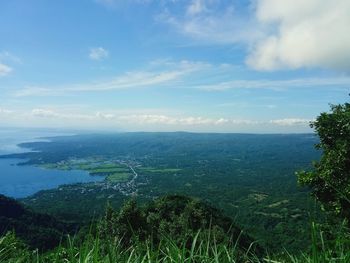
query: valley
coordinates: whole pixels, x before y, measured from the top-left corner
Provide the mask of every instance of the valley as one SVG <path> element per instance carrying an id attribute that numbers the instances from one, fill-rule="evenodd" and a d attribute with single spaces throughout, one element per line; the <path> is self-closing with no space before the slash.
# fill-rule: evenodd
<path id="1" fill-rule="evenodd" d="M 262 243 L 275 250 L 280 249 L 281 245 L 292 250 L 298 250 L 309 240 L 308 223 L 311 218 L 322 219 L 318 205 L 309 195 L 308 190 L 297 186 L 294 173 L 298 170 L 308 168 L 312 160 L 316 160 L 320 154 L 312 147 L 318 140 L 311 134 L 293 135 L 256 135 L 222 134 L 160 133 L 122 133 L 117 134 L 65 136 L 52 138 L 50 142 L 25 143 L 21 146 L 31 148 L 32 152 L 11 155 L 7 157 L 23 158 L 22 166 L 37 166 L 44 169 L 69 171 L 78 170 L 88 172 L 92 177 L 102 178 L 98 182 L 80 183 L 63 185 L 55 189 L 41 191 L 31 196 L 21 199 L 22 202 L 36 211 L 48 213 L 62 219 L 77 223 L 86 222 L 104 214 L 107 203 L 118 209 L 129 198 L 136 198 L 141 204 L 168 194 L 182 194 L 199 198 L 217 207 Z"/>

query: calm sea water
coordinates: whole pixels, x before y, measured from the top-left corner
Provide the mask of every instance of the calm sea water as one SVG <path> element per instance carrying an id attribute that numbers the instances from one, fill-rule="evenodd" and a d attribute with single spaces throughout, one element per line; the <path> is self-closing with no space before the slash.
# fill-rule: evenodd
<path id="1" fill-rule="evenodd" d="M 55 188 L 63 184 L 69 184 L 81 182 L 89 182 L 103 180 L 103 177 L 91 176 L 86 171 L 70 171 L 50 170 L 32 166 L 17 166 L 16 164 L 24 160 L 12 159 L 0 159 L 0 194 L 2 194 L 16 198 L 25 197 L 33 194 L 41 190 Z M 24 142 L 37 141 L 42 141 L 41 137 L 45 137 L 61 135 L 68 135 L 68 133 L 58 132 L 47 132 L 31 130 L 15 129 L 2 129 L 0 132 L 0 155 L 4 154 L 24 152 L 29 150 L 18 147 L 17 144 Z"/>

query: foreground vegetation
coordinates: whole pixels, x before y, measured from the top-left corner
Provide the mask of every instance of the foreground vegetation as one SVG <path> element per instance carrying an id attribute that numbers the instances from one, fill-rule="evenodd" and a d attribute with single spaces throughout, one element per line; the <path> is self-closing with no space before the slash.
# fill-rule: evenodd
<path id="1" fill-rule="evenodd" d="M 346 103 L 342 105 L 331 105 L 331 113 L 322 113 L 311 125 L 316 131 L 321 141 L 315 146 L 323 151 L 322 157 L 319 162 L 315 162 L 311 171 L 303 172 L 298 174 L 299 183 L 311 187 L 313 195 L 321 202 L 324 208 L 334 213 L 338 216 L 345 218 L 350 222 L 350 103 Z"/>
<path id="2" fill-rule="evenodd" d="M 29 246 L 33 248 L 39 248 L 42 250 L 52 249 L 58 246 L 63 235 L 71 233 L 75 233 L 77 229 L 77 225 L 61 221 L 60 221 L 49 215 L 36 213 L 29 210 L 13 199 L 4 196 L 0 194 L 0 236 L 8 231 L 15 230 L 17 236 Z"/>
<path id="3" fill-rule="evenodd" d="M 19 263 L 35 263 L 54 262 L 61 263 L 66 262 L 79 263 L 83 262 L 90 263 L 105 262 L 136 263 L 165 262 L 174 263 L 185 262 L 222 263 L 247 262 L 256 263 L 262 262 L 279 263 L 345 263 L 350 262 L 350 240 L 349 231 L 343 223 L 338 229 L 332 228 L 333 235 L 322 226 L 312 223 L 310 228 L 311 244 L 304 244 L 311 248 L 306 252 L 292 254 L 287 251 L 279 254 L 270 254 L 265 250 L 261 250 L 256 244 L 255 240 L 246 245 L 246 236 L 242 233 L 223 239 L 218 229 L 222 228 L 214 223 L 210 228 L 200 228 L 195 233 L 193 227 L 186 237 L 186 232 L 180 231 L 178 235 L 174 235 L 172 228 L 176 227 L 175 222 L 184 217 L 185 210 L 179 213 L 176 220 L 171 221 L 163 219 L 156 226 L 153 222 L 142 226 L 134 224 L 139 221 L 131 221 L 143 216 L 131 200 L 124 206 L 119 213 L 108 209 L 104 218 L 95 226 L 91 226 L 89 231 L 72 236 L 67 235 L 55 249 L 44 252 L 31 248 L 10 232 L 0 238 L 0 262 Z M 151 205 L 151 207 L 168 206 L 177 202 L 169 201 L 174 197 L 166 197 Z M 145 228 L 154 230 L 163 225 L 169 230 L 168 235 L 160 229 L 154 236 L 144 232 Z M 161 212 L 153 214 L 146 208 L 150 212 L 147 217 L 159 218 Z M 184 197 L 176 197 L 177 200 L 183 200 Z"/>
<path id="4" fill-rule="evenodd" d="M 328 263 L 330 262 L 345 263 L 349 262 L 350 258 L 349 246 L 344 245 L 340 239 L 337 250 L 327 247 L 318 248 L 315 244 L 315 249 L 310 254 L 302 254 L 298 256 L 291 255 L 286 252 L 284 255 L 272 255 L 263 257 L 259 257 L 247 251 L 243 254 L 237 253 L 235 247 L 224 245 L 217 245 L 214 238 L 201 237 L 199 232 L 197 239 L 193 241 L 190 249 L 186 248 L 184 244 L 177 245 L 172 240 L 165 237 L 157 247 L 152 247 L 149 242 L 139 243 L 125 248 L 120 245 L 123 242 L 116 240 L 115 244 L 107 244 L 102 240 L 98 238 L 91 238 L 87 240 L 82 244 L 77 243 L 74 239 L 69 237 L 67 242 L 51 252 L 42 254 L 37 251 L 31 251 L 25 248 L 21 242 L 15 239 L 14 235 L 10 234 L 0 239 L 0 262 L 32 263 L 53 262 L 80 262 L 106 262 L 111 263 L 118 262 L 122 263 L 165 262 L 173 263 L 188 262 L 219 263 L 249 262 L 256 263 L 260 262 L 281 263 Z"/>

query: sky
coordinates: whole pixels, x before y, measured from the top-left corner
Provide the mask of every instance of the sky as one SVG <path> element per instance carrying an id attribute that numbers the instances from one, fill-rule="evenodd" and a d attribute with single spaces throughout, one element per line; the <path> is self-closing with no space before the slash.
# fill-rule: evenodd
<path id="1" fill-rule="evenodd" d="M 320 113 L 329 110 L 329 104 L 349 102 L 350 82 L 350 0 L 230 0 L 62 0 L 58 1 L 42 0 L 0 0 L 0 127 L 37 127 L 115 131 L 181 131 L 204 132 L 283 133 L 311 132 L 309 125 Z"/>

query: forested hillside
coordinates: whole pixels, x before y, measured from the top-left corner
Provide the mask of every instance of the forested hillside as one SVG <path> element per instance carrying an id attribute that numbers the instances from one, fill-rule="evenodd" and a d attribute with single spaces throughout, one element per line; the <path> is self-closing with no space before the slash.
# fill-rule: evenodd
<path id="1" fill-rule="evenodd" d="M 33 212 L 22 205 L 13 199 L 0 195 L 0 236 L 5 234 L 10 231 L 14 231 L 19 238 L 21 239 L 33 249 L 39 248 L 41 250 L 52 249 L 58 245 L 65 234 L 74 233 L 76 226 L 58 221 L 53 217 L 46 214 L 41 214 Z"/>

